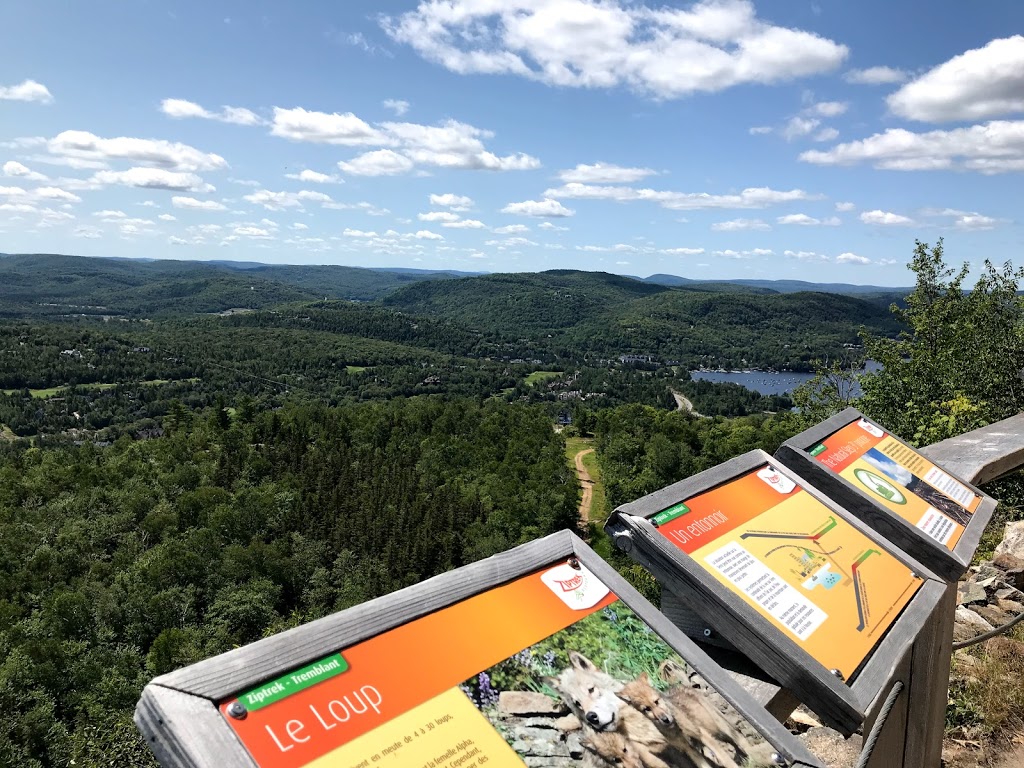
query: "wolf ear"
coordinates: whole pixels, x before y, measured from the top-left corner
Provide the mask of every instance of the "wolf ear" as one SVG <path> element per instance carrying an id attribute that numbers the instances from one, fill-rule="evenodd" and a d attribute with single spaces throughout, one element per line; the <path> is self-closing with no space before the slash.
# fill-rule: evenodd
<path id="1" fill-rule="evenodd" d="M 644 684 L 649 686 L 651 685 L 649 677 L 646 671 L 642 673 L 637 679 Z"/>
<path id="2" fill-rule="evenodd" d="M 573 666 L 582 671 L 592 671 L 596 670 L 596 666 L 586 657 L 575 651 L 569 651 L 569 657 L 570 661 Z"/>
<path id="3" fill-rule="evenodd" d="M 633 700 L 629 694 L 622 691 L 616 693 L 617 697 L 628 704 L 633 705 Z"/>

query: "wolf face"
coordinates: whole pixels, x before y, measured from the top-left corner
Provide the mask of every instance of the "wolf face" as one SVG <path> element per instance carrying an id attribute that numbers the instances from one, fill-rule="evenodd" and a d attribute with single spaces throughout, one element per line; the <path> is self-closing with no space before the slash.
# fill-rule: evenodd
<path id="1" fill-rule="evenodd" d="M 620 709 L 624 703 L 616 695 L 624 685 L 600 669 L 586 657 L 572 650 L 569 654 L 571 666 L 564 670 L 551 683 L 574 712 L 578 718 L 596 731 L 611 731 L 616 729 Z"/>
<path id="2" fill-rule="evenodd" d="M 617 696 L 633 707 L 655 724 L 670 727 L 676 724 L 673 708 L 670 702 L 663 700 L 661 693 L 651 685 L 647 673 L 643 673 L 636 679 L 626 684 L 618 693 Z"/>

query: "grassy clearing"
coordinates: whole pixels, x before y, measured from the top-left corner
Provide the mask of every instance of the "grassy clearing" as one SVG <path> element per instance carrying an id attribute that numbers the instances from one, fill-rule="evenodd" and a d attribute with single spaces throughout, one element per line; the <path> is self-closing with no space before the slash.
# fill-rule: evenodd
<path id="1" fill-rule="evenodd" d="M 44 399 L 66 394 L 70 387 L 66 385 L 56 387 L 37 389 L 29 389 L 30 396 L 35 399 Z M 152 380 L 136 382 L 127 382 L 124 386 L 154 386 L 172 383 L 197 383 L 200 378 L 190 378 L 183 380 Z M 79 390 L 103 390 L 112 389 L 120 385 L 116 383 L 91 383 L 76 385 Z M 19 394 L 23 389 L 5 389 L 1 391 L 6 395 Z"/>
<path id="2" fill-rule="evenodd" d="M 12 442 L 18 438 L 7 425 L 0 424 L 0 442 Z"/>
<path id="3" fill-rule="evenodd" d="M 534 386 L 536 383 L 560 376 L 564 372 L 558 371 L 535 371 L 527 376 L 524 383 L 529 386 Z"/>
<path id="4" fill-rule="evenodd" d="M 361 373 L 369 369 L 364 366 L 360 366 L 346 365 L 346 373 L 350 375 L 352 374 Z"/>

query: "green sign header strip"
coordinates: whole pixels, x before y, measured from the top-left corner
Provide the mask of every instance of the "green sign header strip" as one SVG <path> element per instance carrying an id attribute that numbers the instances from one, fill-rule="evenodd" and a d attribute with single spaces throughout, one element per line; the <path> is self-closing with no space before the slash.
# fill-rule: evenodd
<path id="1" fill-rule="evenodd" d="M 254 688 L 239 695 L 238 700 L 250 711 L 260 709 L 348 670 L 349 666 L 341 654 L 337 653 Z"/>
<path id="2" fill-rule="evenodd" d="M 654 515 L 652 519 L 655 525 L 662 525 L 674 519 L 690 512 L 690 510 L 684 503 L 680 502 Z"/>

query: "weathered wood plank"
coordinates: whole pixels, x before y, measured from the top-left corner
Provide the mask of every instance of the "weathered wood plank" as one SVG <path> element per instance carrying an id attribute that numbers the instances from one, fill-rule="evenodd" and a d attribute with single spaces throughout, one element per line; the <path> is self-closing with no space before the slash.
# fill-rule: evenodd
<path id="1" fill-rule="evenodd" d="M 939 442 L 921 449 L 921 453 L 964 479 L 977 485 L 991 481 L 1024 465 L 1024 412 L 979 429 Z"/>

